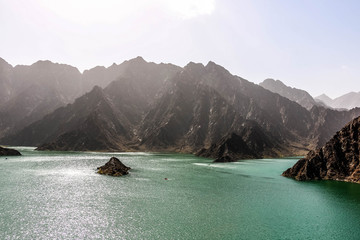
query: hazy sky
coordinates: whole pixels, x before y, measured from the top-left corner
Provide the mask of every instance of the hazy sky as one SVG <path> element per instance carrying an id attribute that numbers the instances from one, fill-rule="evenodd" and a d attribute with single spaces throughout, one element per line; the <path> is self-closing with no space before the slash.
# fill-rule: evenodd
<path id="1" fill-rule="evenodd" d="M 99 65 L 110 66 L 113 62 L 118 63 L 142 55 L 146 61 L 169 62 L 183 67 L 190 61 L 206 63 L 211 60 L 225 67 L 232 73 L 257 83 L 268 77 L 281 80 L 288 85 L 306 90 L 314 96 L 325 93 L 333 98 L 351 91 L 360 91 L 360 1 L 354 0 L 152 0 L 0 0 L 0 56 L 13 65 L 20 64 L 31 64 L 40 59 L 69 64 L 78 67 L 81 71 Z"/>

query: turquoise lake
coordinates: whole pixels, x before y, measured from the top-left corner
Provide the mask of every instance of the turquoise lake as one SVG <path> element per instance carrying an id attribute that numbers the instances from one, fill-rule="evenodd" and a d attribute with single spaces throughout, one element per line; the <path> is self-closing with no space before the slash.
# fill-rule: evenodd
<path id="1" fill-rule="evenodd" d="M 211 163 L 211 160 L 183 154 L 127 153 L 39 152 L 32 148 L 18 147 L 23 156 L 17 157 L 0 157 L 0 239 L 348 239 L 360 239 L 360 185 L 341 182 L 328 181 L 298 182 L 281 176 L 281 173 L 296 162 L 297 158 L 245 160 L 234 163 Z M 103 176 L 96 173 L 96 168 L 106 163 L 112 155 L 117 157 L 126 165 L 132 168 L 129 175 L 122 177 Z"/>

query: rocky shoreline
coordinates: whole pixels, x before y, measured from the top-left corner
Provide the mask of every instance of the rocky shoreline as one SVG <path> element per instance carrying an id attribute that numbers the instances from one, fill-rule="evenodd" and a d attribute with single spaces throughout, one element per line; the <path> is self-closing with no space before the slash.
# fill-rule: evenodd
<path id="1" fill-rule="evenodd" d="M 356 118 L 335 134 L 333 138 L 325 144 L 325 146 L 314 151 L 310 151 L 305 158 L 299 160 L 293 167 L 286 170 L 282 175 L 286 177 L 290 177 L 300 181 L 311 180 L 333 180 L 360 183 L 360 160 L 359 156 L 360 148 L 360 117 Z"/>
<path id="2" fill-rule="evenodd" d="M 100 167 L 98 167 L 97 172 L 97 173 L 105 175 L 114 176 L 121 176 L 129 174 L 129 170 L 132 168 L 126 166 L 118 159 L 114 157 L 110 157 L 112 158 L 104 165 Z"/>
<path id="3" fill-rule="evenodd" d="M 13 149 L 5 148 L 4 148 L 0 146 L 0 156 L 19 156 L 22 154 L 18 151 Z"/>

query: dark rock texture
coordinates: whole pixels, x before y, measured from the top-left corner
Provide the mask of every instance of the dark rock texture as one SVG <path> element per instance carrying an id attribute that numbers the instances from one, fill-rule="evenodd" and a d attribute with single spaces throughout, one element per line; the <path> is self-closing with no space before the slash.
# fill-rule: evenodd
<path id="1" fill-rule="evenodd" d="M 295 165 L 284 172 L 283 176 L 295 178 L 297 180 L 333 180 L 360 183 L 360 160 L 359 156 L 360 146 L 360 117 L 356 118 L 335 134 L 335 136 L 322 147 L 314 151 L 310 151 L 306 157 L 298 161 Z"/>
<path id="2" fill-rule="evenodd" d="M 11 149 L 0 147 L 0 156 L 18 156 L 22 154 L 18 151 L 13 149 Z"/>
<path id="3" fill-rule="evenodd" d="M 104 165 L 98 168 L 98 173 L 101 174 L 113 176 L 121 176 L 126 175 L 130 172 L 128 172 L 131 168 L 126 166 L 118 159 L 114 157 L 110 157 L 112 158 Z"/>

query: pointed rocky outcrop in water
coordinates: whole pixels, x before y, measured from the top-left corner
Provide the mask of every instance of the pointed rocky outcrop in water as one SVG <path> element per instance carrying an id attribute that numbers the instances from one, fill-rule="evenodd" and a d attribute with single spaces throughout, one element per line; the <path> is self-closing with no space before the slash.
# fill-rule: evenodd
<path id="1" fill-rule="evenodd" d="M 18 151 L 13 149 L 4 148 L 0 146 L 0 156 L 19 156 L 22 154 Z"/>
<path id="2" fill-rule="evenodd" d="M 360 160 L 359 156 L 360 146 L 360 116 L 349 123 L 342 129 L 336 133 L 334 137 L 323 146 L 315 151 L 310 151 L 306 157 L 298 161 L 295 165 L 284 172 L 283 176 L 294 178 L 301 181 L 308 180 L 333 180 L 360 183 Z"/>
<path id="3" fill-rule="evenodd" d="M 131 168 L 126 166 L 118 159 L 114 157 L 110 157 L 112 158 L 104 165 L 98 168 L 98 173 L 101 174 L 113 176 L 121 176 L 126 175 L 130 172 L 128 172 Z"/>

